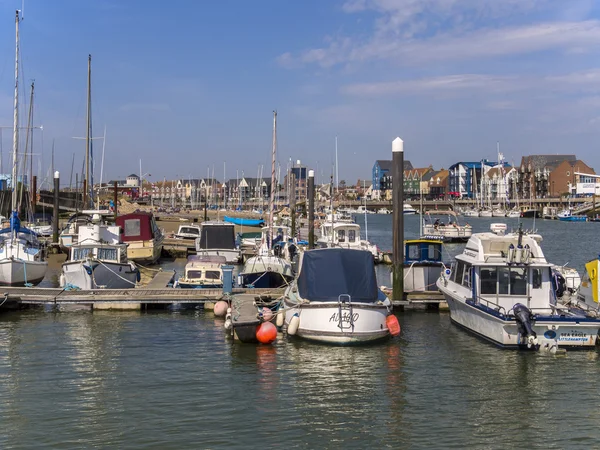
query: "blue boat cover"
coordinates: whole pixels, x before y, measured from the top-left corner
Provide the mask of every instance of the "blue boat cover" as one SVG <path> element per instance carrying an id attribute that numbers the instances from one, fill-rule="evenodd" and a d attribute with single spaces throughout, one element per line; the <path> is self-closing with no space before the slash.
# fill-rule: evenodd
<path id="1" fill-rule="evenodd" d="M 352 302 L 374 303 L 378 301 L 379 293 L 376 277 L 373 257 L 371 253 L 367 251 L 338 248 L 328 248 L 326 249 L 318 249 L 304 252 L 297 282 L 299 293 L 302 298 L 312 301 L 331 302 L 337 302 L 340 295 L 345 294 L 350 295 Z"/>
<path id="2" fill-rule="evenodd" d="M 232 217 L 224 216 L 223 220 L 226 222 L 231 223 L 238 225 L 251 226 L 260 226 L 264 225 L 264 220 L 262 219 L 237 218 Z"/>

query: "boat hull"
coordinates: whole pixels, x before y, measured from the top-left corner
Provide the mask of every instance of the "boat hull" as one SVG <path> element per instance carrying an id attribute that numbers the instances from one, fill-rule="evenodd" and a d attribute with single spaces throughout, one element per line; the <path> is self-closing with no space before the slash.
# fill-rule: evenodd
<path id="1" fill-rule="evenodd" d="M 153 264 L 157 262 L 161 255 L 163 246 L 163 239 L 159 241 L 140 241 L 128 242 L 127 255 L 128 260 L 143 264 Z"/>
<path id="2" fill-rule="evenodd" d="M 0 260 L 0 285 L 7 286 L 25 286 L 26 284 L 37 285 L 44 279 L 48 265 L 47 261 L 26 261 L 15 258 L 6 259 Z"/>
<path id="3" fill-rule="evenodd" d="M 337 303 L 323 303 L 319 302 L 307 303 L 296 303 L 286 298 L 284 302 L 285 306 L 285 323 L 288 327 L 293 315 L 298 314 L 300 321 L 296 336 L 304 339 L 322 343 L 344 345 L 373 342 L 390 337 L 390 333 L 387 327 L 386 319 L 389 314 L 388 308 L 384 305 L 352 303 L 351 311 L 347 305 L 342 307 Z"/>
<path id="4" fill-rule="evenodd" d="M 104 262 L 101 264 L 97 261 L 68 261 L 63 264 L 62 271 L 66 285 L 74 286 L 83 290 L 100 289 L 130 289 L 135 287 L 138 275 L 138 271 L 132 263 L 126 263 Z"/>
<path id="5" fill-rule="evenodd" d="M 473 304 L 457 299 L 443 291 L 448 304 L 452 321 L 469 331 L 503 348 L 527 348 L 518 331 L 517 324 L 514 318 L 507 318 L 493 311 L 485 311 Z M 548 345 L 556 345 L 563 348 L 580 348 L 593 347 L 597 344 L 598 334 L 600 330 L 600 320 L 595 320 L 578 318 L 548 317 L 541 316 L 531 325 L 541 346 Z"/>

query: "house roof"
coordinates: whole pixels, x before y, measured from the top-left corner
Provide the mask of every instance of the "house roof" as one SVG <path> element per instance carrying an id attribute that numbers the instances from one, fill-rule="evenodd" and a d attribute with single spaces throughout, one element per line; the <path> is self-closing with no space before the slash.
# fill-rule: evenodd
<path id="1" fill-rule="evenodd" d="M 564 161 L 575 162 L 577 159 L 575 155 L 531 155 L 522 157 L 521 166 L 531 164 L 533 169 L 541 169 L 545 167 L 554 169 L 561 163 Z"/>
<path id="2" fill-rule="evenodd" d="M 135 174 L 129 174 L 131 175 L 127 176 L 127 178 L 133 178 L 131 177 L 139 179 L 139 176 Z"/>
<path id="3" fill-rule="evenodd" d="M 433 170 L 423 175 L 422 180 L 423 181 L 429 181 L 440 171 L 438 171 Z"/>
<path id="4" fill-rule="evenodd" d="M 390 171 L 392 168 L 392 160 L 376 160 L 376 162 L 382 170 L 385 170 Z M 410 161 L 406 160 L 404 160 L 404 170 L 412 170 L 413 166 Z"/>

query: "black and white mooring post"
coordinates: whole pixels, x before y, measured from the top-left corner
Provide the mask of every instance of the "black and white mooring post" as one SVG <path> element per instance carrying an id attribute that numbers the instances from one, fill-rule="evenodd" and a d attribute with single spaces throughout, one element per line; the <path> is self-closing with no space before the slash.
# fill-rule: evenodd
<path id="1" fill-rule="evenodd" d="M 392 152 L 393 156 L 392 165 L 393 212 L 393 295 L 392 300 L 403 300 L 404 296 L 403 268 L 404 258 L 403 252 L 404 240 L 403 187 L 404 183 L 403 176 L 404 157 L 403 148 L 403 140 L 398 137 L 392 141 Z"/>
<path id="2" fill-rule="evenodd" d="M 54 196 L 53 201 L 54 199 L 53 210 L 53 243 L 58 243 L 59 235 L 59 191 L 60 183 L 59 172 L 55 170 L 54 175 Z"/>

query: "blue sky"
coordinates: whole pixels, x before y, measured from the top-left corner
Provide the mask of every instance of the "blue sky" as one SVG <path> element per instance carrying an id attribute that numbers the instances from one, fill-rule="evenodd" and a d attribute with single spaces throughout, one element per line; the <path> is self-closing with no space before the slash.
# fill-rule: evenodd
<path id="1" fill-rule="evenodd" d="M 44 131 L 35 134 L 36 153 L 43 153 L 42 172 L 46 174 L 54 138 L 56 166 L 64 182 L 68 182 L 74 153 L 76 171 L 81 170 L 85 144 L 71 137 L 85 134 L 85 101 L 87 54 L 93 56 L 93 133 L 98 136 L 107 128 L 104 178 L 120 178 L 139 170 L 139 159 L 151 180 L 205 176 L 209 167 L 221 179 L 225 160 L 228 178 L 240 173 L 255 177 L 260 163 L 269 174 L 272 110 L 278 109 L 278 158 L 284 167 L 289 158 L 301 160 L 327 178 L 334 160 L 335 134 L 339 135 L 339 178 L 353 182 L 369 175 L 374 159 L 390 159 L 392 138 L 402 136 L 407 157 L 416 166 L 446 167 L 459 160 L 494 159 L 498 140 L 508 162 L 518 162 L 521 155 L 540 153 L 574 153 L 600 172 L 597 143 L 600 132 L 600 7 L 592 0 L 336 0 L 324 1 L 232 0 L 160 2 L 153 0 L 97 0 L 92 2 L 27 0 L 21 29 L 23 65 L 21 119 L 25 121 L 27 89 L 31 79 L 36 81 L 36 125 L 44 124 Z M 21 7 L 21 1 L 0 0 L 0 126 L 11 125 L 14 64 L 14 10 Z M 11 144 L 10 130 L 4 130 L 2 140 L 5 169 Z M 99 160 L 101 141 L 94 142 Z"/>

